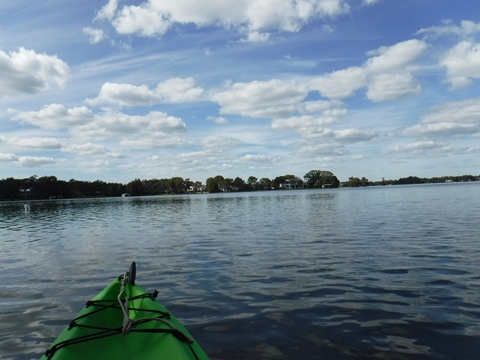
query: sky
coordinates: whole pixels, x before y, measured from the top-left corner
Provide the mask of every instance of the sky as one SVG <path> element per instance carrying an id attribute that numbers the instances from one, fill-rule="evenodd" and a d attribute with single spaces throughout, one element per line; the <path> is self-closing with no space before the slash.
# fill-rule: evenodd
<path id="1" fill-rule="evenodd" d="M 204 183 L 208 177 L 273 178 L 291 173 L 301 178 L 311 170 L 330 170 L 343 182 L 353 176 L 376 181 L 410 176 L 429 177 L 480 173 L 480 2 L 469 0 L 234 0 L 17 0 L 0 2 L 0 178 L 42 176 L 55 176 L 59 179 L 127 183 L 135 179 L 158 179 L 179 176 Z"/>

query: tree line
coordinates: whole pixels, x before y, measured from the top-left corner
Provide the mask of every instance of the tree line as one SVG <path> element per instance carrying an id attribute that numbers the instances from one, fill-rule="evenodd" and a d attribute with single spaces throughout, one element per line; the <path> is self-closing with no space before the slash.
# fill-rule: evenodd
<path id="1" fill-rule="evenodd" d="M 370 186 L 393 185 L 402 185 L 417 184 L 440 183 L 459 182 L 463 182 L 480 181 L 480 175 L 476 176 L 472 175 L 462 175 L 460 176 L 446 176 L 427 178 L 422 178 L 414 176 L 411 176 L 394 180 L 387 180 L 383 179 L 380 181 L 370 181 L 364 177 L 360 178 L 356 177 L 350 177 L 348 181 L 342 183 L 341 186 L 344 187 L 361 187 Z"/>
<path id="2" fill-rule="evenodd" d="M 338 179 L 332 172 L 324 170 L 311 170 L 304 175 L 303 179 L 291 174 L 280 176 L 273 179 L 250 176 L 246 181 L 239 177 L 233 179 L 224 177 L 220 175 L 208 178 L 205 185 L 198 181 L 193 181 L 188 178 L 176 177 L 164 179 L 153 179 L 145 180 L 135 179 L 126 184 L 118 183 L 109 183 L 98 180 L 92 182 L 72 179 L 68 181 L 58 179 L 54 176 L 47 176 L 39 177 L 35 175 L 24 179 L 5 178 L 0 180 L 0 200 L 32 200 L 63 198 L 97 197 L 97 196 L 112 197 L 128 194 L 133 196 L 171 194 L 178 194 L 206 192 L 210 193 L 221 192 L 259 191 L 283 189 L 357 187 L 372 186 L 434 183 L 480 181 L 480 176 L 469 175 L 422 178 L 411 176 L 394 180 L 370 181 L 366 178 L 351 177 L 345 182 L 340 183 Z"/>
<path id="3" fill-rule="evenodd" d="M 258 179 L 252 175 L 246 181 L 239 177 L 233 179 L 224 177 L 220 175 L 208 178 L 205 186 L 199 181 L 193 181 L 188 178 L 176 177 L 164 179 L 151 179 L 147 180 L 135 179 L 126 184 L 116 183 L 109 183 L 98 180 L 92 182 L 72 179 L 68 181 L 58 179 L 54 176 L 47 176 L 39 177 L 35 175 L 24 179 L 7 178 L 0 180 L 0 200 L 9 200 L 71 198 L 105 196 L 120 196 L 125 193 L 133 196 L 171 194 L 183 194 L 191 192 L 208 192 L 212 193 L 219 192 L 272 190 L 281 189 L 288 184 L 288 188 L 300 188 L 337 187 L 341 184 L 333 172 L 322 170 L 312 170 L 301 179 L 294 175 L 279 176 L 273 179 L 264 178 Z"/>

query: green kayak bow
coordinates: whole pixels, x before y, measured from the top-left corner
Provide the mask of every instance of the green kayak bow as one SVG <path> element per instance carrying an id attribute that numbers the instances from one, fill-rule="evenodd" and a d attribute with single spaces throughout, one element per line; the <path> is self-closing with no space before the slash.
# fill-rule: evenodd
<path id="1" fill-rule="evenodd" d="M 129 271 L 113 281 L 87 304 L 63 331 L 41 358 L 41 360 L 73 360 L 100 359 L 104 360 L 115 359 L 134 359 L 209 360 L 207 356 L 183 325 L 161 304 L 156 299 L 158 292 L 148 293 L 135 283 L 136 271 L 135 261 L 130 267 Z"/>

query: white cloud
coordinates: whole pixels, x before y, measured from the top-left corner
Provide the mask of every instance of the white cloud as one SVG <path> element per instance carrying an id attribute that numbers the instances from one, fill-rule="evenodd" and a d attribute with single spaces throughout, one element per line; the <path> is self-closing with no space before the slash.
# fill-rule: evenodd
<path id="1" fill-rule="evenodd" d="M 99 113 L 94 113 L 89 109 L 85 107 L 67 109 L 63 105 L 53 104 L 44 107 L 39 111 L 34 111 L 14 114 L 14 119 L 26 122 L 47 129 L 53 129 L 66 128 L 71 134 L 79 139 L 115 139 L 121 136 L 121 144 L 139 148 L 162 147 L 171 145 L 186 144 L 184 140 L 172 136 L 173 134 L 184 133 L 186 129 L 186 125 L 181 119 L 159 111 L 153 111 L 143 115 L 128 115 L 117 110 L 106 108 Z M 88 143 L 84 145 L 68 145 L 66 141 L 62 141 L 65 143 L 62 150 L 69 152 L 89 153 L 102 152 L 102 148 Z M 46 147 L 60 146 L 60 141 L 50 139 L 32 138 L 18 143 L 25 147 L 30 140 L 30 146 L 36 145 Z"/>
<path id="2" fill-rule="evenodd" d="M 9 112 L 13 114 L 13 118 L 18 121 L 23 121 L 42 128 L 50 129 L 69 128 L 73 126 L 77 126 L 83 124 L 88 123 L 93 120 L 94 116 L 91 110 L 85 107 L 75 107 L 69 109 L 59 104 L 51 104 L 43 107 L 38 111 L 18 112 L 18 113 L 10 109 Z"/>
<path id="3" fill-rule="evenodd" d="M 480 118 L 478 114 L 480 114 L 480 99 L 470 99 L 456 102 L 448 102 L 433 108 L 431 112 L 425 115 L 421 119 L 420 124 L 414 125 L 403 130 L 400 134 L 408 136 L 437 136 L 462 135 L 480 133 Z"/>
<path id="4" fill-rule="evenodd" d="M 333 109 L 340 109 L 343 104 L 339 101 L 333 100 L 328 101 L 322 100 L 315 101 L 306 101 L 299 104 L 298 108 L 301 114 L 313 114 L 324 113 L 325 111 L 329 111 Z"/>
<path id="5" fill-rule="evenodd" d="M 23 93 L 27 93 L 32 94 L 44 91 L 50 88 L 51 83 L 55 83 L 60 86 L 63 86 L 69 75 L 69 69 L 68 65 L 56 56 L 51 56 L 44 54 L 39 54 L 32 50 L 28 50 L 22 47 L 16 52 L 6 53 L 0 50 L 0 96 L 5 95 L 13 95 Z"/>
<path id="6" fill-rule="evenodd" d="M 156 91 L 165 102 L 176 103 L 188 102 L 198 100 L 203 95 L 204 91 L 201 87 L 195 87 L 195 82 L 193 78 L 189 77 L 190 78 L 171 78 L 164 81 L 158 84 Z"/>
<path id="7" fill-rule="evenodd" d="M 137 86 L 129 84 L 108 83 L 108 82 L 103 84 L 98 97 L 94 99 L 87 99 L 86 102 L 91 105 L 96 105 L 104 103 L 111 103 L 122 106 L 136 106 L 151 105 L 159 102 L 161 98 L 145 85 Z"/>
<path id="8" fill-rule="evenodd" d="M 302 156 L 309 157 L 323 157 L 322 160 L 325 161 L 331 161 L 334 159 L 348 155 L 349 151 L 342 145 L 330 142 L 321 142 L 317 143 L 309 142 L 304 142 L 298 145 L 298 151 Z"/>
<path id="9" fill-rule="evenodd" d="M 98 12 L 96 18 L 94 19 L 98 20 L 105 19 L 111 20 L 114 17 L 117 10 L 118 4 L 118 0 L 109 0 L 107 4 L 102 7 Z"/>
<path id="10" fill-rule="evenodd" d="M 162 102 L 175 103 L 194 101 L 199 99 L 205 91 L 201 87 L 195 87 L 195 80 L 191 78 L 170 78 L 158 84 L 156 88 L 152 90 L 146 85 L 137 86 L 129 84 L 110 83 L 108 82 L 103 84 L 99 94 L 95 99 L 86 99 L 86 102 L 91 105 L 97 105 L 105 103 L 110 103 L 122 106 L 140 106 L 151 105 Z"/>
<path id="11" fill-rule="evenodd" d="M 215 136 L 211 135 L 206 137 L 201 140 L 201 144 L 207 149 L 212 150 L 221 150 L 230 149 L 238 146 L 242 144 L 241 140 L 232 137 L 222 136 Z"/>
<path id="12" fill-rule="evenodd" d="M 265 32 L 251 31 L 247 34 L 247 36 L 246 38 L 241 40 L 242 42 L 261 43 L 267 42 L 270 38 L 270 34 Z"/>
<path id="13" fill-rule="evenodd" d="M 136 34 L 142 36 L 162 36 L 175 24 L 193 24 L 198 27 L 211 26 L 217 26 L 229 29 L 236 28 L 239 32 L 247 34 L 247 40 L 258 42 L 266 40 L 269 35 L 267 30 L 278 30 L 292 32 L 298 31 L 306 24 L 315 19 L 338 16 L 350 12 L 350 7 L 346 0 L 241 0 L 233 2 L 226 0 L 205 0 L 200 2 L 193 0 L 167 1 L 159 0 L 150 0 L 134 5 L 125 5 L 119 9 L 117 1 L 110 0 L 98 13 L 96 19 L 109 19 L 119 34 Z"/>
<path id="14" fill-rule="evenodd" d="M 317 78 L 310 81 L 310 89 L 319 91 L 322 96 L 332 99 L 343 99 L 351 96 L 358 90 L 366 86 L 367 84 L 367 74 L 364 68 L 358 67 L 351 67 L 346 69 L 335 71 L 325 75 L 317 77 Z"/>
<path id="15" fill-rule="evenodd" d="M 248 83 L 237 83 L 227 85 L 227 89 L 216 93 L 212 96 L 212 100 L 216 102 L 221 106 L 220 111 L 221 114 L 232 114 L 253 117 L 265 118 L 278 117 L 289 115 L 295 111 L 297 106 L 306 95 L 306 88 L 292 81 L 287 82 L 276 79 L 263 82 L 259 81 L 255 81 Z"/>
<path id="16" fill-rule="evenodd" d="M 312 132 L 311 128 L 316 128 L 336 123 L 339 119 L 333 116 L 328 117 L 305 115 L 300 116 L 295 116 L 287 118 L 278 118 L 272 120 L 272 129 L 292 129 L 300 131 L 305 131 L 307 134 Z"/>
<path id="17" fill-rule="evenodd" d="M 402 145 L 386 148 L 382 150 L 382 153 L 399 153 L 418 154 L 422 154 L 426 152 L 436 151 L 441 150 L 449 149 L 448 143 L 444 142 L 437 142 L 430 140 L 426 140 L 422 141 L 418 141 L 404 145 Z"/>
<path id="18" fill-rule="evenodd" d="M 208 120 L 213 122 L 217 124 L 224 125 L 228 124 L 229 122 L 226 118 L 222 117 L 208 116 L 207 119 Z"/>
<path id="19" fill-rule="evenodd" d="M 262 154 L 248 154 L 236 160 L 239 162 L 252 163 L 270 163 L 275 160 L 274 159 L 273 157 L 268 155 Z"/>
<path id="20" fill-rule="evenodd" d="M 408 71 L 410 64 L 426 51 L 428 47 L 424 41 L 414 39 L 410 40 L 404 41 L 391 46 L 383 46 L 367 53 L 371 56 L 377 55 L 367 60 L 364 66 L 369 72 L 377 73 L 388 72 Z"/>
<path id="21" fill-rule="evenodd" d="M 188 144 L 188 141 L 180 137 L 176 136 L 170 136 L 167 134 L 158 132 L 154 134 L 149 134 L 149 138 L 145 138 L 144 136 L 140 137 L 139 136 L 127 138 L 120 141 L 120 145 L 127 148 L 142 149 L 167 148 L 183 147 Z"/>
<path id="22" fill-rule="evenodd" d="M 104 109 L 102 114 L 95 114 L 95 120 L 83 125 L 73 128 L 72 132 L 76 135 L 83 138 L 114 138 L 118 136 L 123 136 L 124 141 L 130 140 L 133 141 L 142 141 L 141 135 L 143 137 L 143 141 L 159 135 L 166 136 L 165 134 L 172 134 L 185 131 L 186 125 L 180 118 L 174 117 L 159 111 L 152 111 L 145 115 L 128 115 L 113 109 Z"/>
<path id="23" fill-rule="evenodd" d="M 16 161 L 19 159 L 12 153 L 0 153 L 0 162 L 7 162 Z"/>
<path id="24" fill-rule="evenodd" d="M 396 99 L 407 95 L 418 94 L 421 90 L 421 86 L 411 73 L 419 68 L 413 65 L 414 61 L 426 51 L 427 45 L 425 42 L 417 40 L 408 40 L 391 46 L 383 46 L 367 53 L 371 56 L 361 67 L 351 67 L 326 74 L 313 79 L 309 83 L 310 89 L 318 91 L 323 96 L 332 99 L 343 99 L 353 96 L 355 92 L 363 88 L 367 88 L 367 98 L 375 102 Z"/>
<path id="25" fill-rule="evenodd" d="M 9 140 L 9 143 L 13 146 L 21 147 L 25 148 L 48 149 L 52 150 L 55 149 L 60 149 L 62 146 L 62 141 L 56 138 L 42 138 L 38 137 L 26 138 L 20 138 L 14 137 Z"/>
<path id="26" fill-rule="evenodd" d="M 86 27 L 82 29 L 84 34 L 89 36 L 89 42 L 92 44 L 97 44 L 101 42 L 107 38 L 107 37 L 103 30 L 101 29 L 97 29 L 90 27 Z"/>
<path id="27" fill-rule="evenodd" d="M 65 145 L 62 149 L 62 151 L 76 153 L 82 155 L 96 155 L 105 154 L 106 152 L 106 148 L 102 145 L 98 145 L 90 143 L 86 143 L 82 144 L 69 144 Z"/>
<path id="28" fill-rule="evenodd" d="M 130 34 L 137 34 L 141 36 L 151 37 L 154 36 L 162 35 L 171 27 L 171 22 L 167 16 L 165 16 L 161 13 L 155 11 L 152 7 L 150 3 L 144 3 L 139 6 L 124 6 L 113 20 L 112 24 L 119 34 L 127 35 Z"/>
<path id="29" fill-rule="evenodd" d="M 469 20 L 462 20 L 459 25 L 454 25 L 451 20 L 443 21 L 443 25 L 439 26 L 434 26 L 427 28 L 423 28 L 418 31 L 417 34 L 425 34 L 428 36 L 454 35 L 456 35 L 462 38 L 469 37 L 478 33 L 480 33 L 480 22 L 477 23 L 473 21 Z"/>
<path id="30" fill-rule="evenodd" d="M 292 129 L 296 130 L 305 137 L 309 137 L 314 133 L 325 131 L 322 127 L 333 124 L 338 123 L 342 117 L 346 115 L 348 111 L 344 108 L 342 103 L 336 100 L 328 101 L 319 100 L 317 101 L 311 101 L 303 102 L 298 105 L 298 111 L 304 115 L 281 118 L 274 118 L 272 121 L 272 128 L 277 129 Z"/>
<path id="31" fill-rule="evenodd" d="M 405 96 L 417 94 L 421 93 L 421 86 L 417 80 L 409 73 L 400 73 L 398 74 L 381 74 L 373 76 L 368 86 L 368 89 L 366 94 L 367 98 L 375 102 L 397 99 Z"/>
<path id="32" fill-rule="evenodd" d="M 110 166 L 110 162 L 108 160 L 104 159 L 97 159 L 93 161 L 84 162 L 82 161 L 77 164 L 77 167 L 81 172 L 86 173 L 91 173 L 98 174 L 103 173 L 109 170 Z"/>
<path id="33" fill-rule="evenodd" d="M 357 142 L 368 141 L 378 136 L 378 133 L 374 131 L 368 131 L 357 129 L 344 129 L 334 132 L 335 139 L 343 142 Z"/>
<path id="34" fill-rule="evenodd" d="M 447 69 L 447 79 L 451 84 L 452 89 L 458 89 L 470 85 L 474 79 L 480 79 L 480 44 L 469 41 L 462 41 L 444 54 L 439 63 L 439 64 Z"/>
<path id="35" fill-rule="evenodd" d="M 22 156 L 18 158 L 18 162 L 21 166 L 26 167 L 35 167 L 47 165 L 51 164 L 55 164 L 58 160 L 53 158 L 47 157 L 24 156 L 23 156 Z"/>

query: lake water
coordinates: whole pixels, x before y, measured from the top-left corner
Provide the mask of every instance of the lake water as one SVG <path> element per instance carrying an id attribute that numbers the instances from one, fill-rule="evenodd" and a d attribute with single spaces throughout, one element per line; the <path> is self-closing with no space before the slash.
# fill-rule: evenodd
<path id="1" fill-rule="evenodd" d="M 25 211 L 23 203 L 0 203 L 0 359 L 38 359 L 62 329 L 89 300 L 113 279 L 127 270 L 132 261 L 137 261 L 137 283 L 148 290 L 158 289 L 160 301 L 183 322 L 212 359 L 479 359 L 480 353 L 480 183 L 451 184 L 365 188 L 256 192 L 252 193 L 67 200 L 31 202 L 29 211 Z"/>

